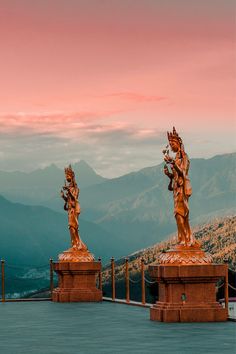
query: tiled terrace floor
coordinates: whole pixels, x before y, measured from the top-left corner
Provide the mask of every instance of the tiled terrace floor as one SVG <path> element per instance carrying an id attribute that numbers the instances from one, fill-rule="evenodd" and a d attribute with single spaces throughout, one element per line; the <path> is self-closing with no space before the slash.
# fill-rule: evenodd
<path id="1" fill-rule="evenodd" d="M 47 302 L 29 302 L 27 303 L 0 303 L 0 354 L 7 354 L 100 354 L 115 354 L 124 353 L 147 354 L 151 353 L 176 354 L 189 354 L 228 353 L 232 354 L 236 353 L 236 322 L 216 323 L 170 324 L 151 322 L 149 318 L 149 309 L 106 302 L 89 304 L 77 303 L 66 304 Z"/>

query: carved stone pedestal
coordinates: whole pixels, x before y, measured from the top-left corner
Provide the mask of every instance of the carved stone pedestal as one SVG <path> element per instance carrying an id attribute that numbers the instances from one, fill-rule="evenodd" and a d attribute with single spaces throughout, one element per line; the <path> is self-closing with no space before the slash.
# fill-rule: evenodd
<path id="1" fill-rule="evenodd" d="M 102 301 L 102 291 L 96 288 L 96 275 L 100 272 L 101 268 L 101 263 L 92 261 L 93 262 L 62 262 L 54 263 L 54 270 L 58 275 L 59 285 L 58 283 L 58 288 L 54 289 L 52 299 L 55 302 L 97 302 Z"/>
<path id="2" fill-rule="evenodd" d="M 206 264 L 190 265 L 180 265 L 163 264 L 149 267 L 149 275 L 159 283 L 159 300 L 150 308 L 150 319 L 155 321 L 170 322 L 200 322 L 223 321 L 227 321 L 227 309 L 224 309 L 216 300 L 216 281 L 224 277 L 227 271 L 227 265 Z"/>

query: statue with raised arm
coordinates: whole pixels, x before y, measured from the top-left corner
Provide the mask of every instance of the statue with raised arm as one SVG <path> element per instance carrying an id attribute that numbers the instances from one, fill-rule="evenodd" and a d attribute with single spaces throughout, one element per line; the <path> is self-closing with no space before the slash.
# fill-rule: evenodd
<path id="1" fill-rule="evenodd" d="M 228 312 L 227 305 L 224 309 L 216 300 L 216 284 L 218 280 L 228 275 L 227 265 L 213 264 L 213 257 L 208 253 L 201 249 L 191 230 L 189 222 L 189 198 L 192 193 L 191 185 L 188 174 L 190 165 L 190 161 L 186 152 L 181 138 L 174 127 L 172 131 L 167 133 L 169 143 L 163 151 L 164 157 L 164 174 L 169 178 L 168 189 L 173 193 L 174 205 L 174 211 L 177 227 L 177 232 L 178 236 L 177 241 L 171 240 L 171 248 L 167 247 L 157 254 L 157 263 L 149 266 L 149 273 L 154 282 L 158 282 L 158 300 L 150 309 L 150 319 L 154 321 L 167 322 L 198 322 L 227 321 Z M 173 158 L 169 153 L 170 149 L 174 154 Z"/>
<path id="2" fill-rule="evenodd" d="M 189 262 L 208 263 L 212 261 L 210 255 L 204 253 L 200 248 L 199 244 L 192 233 L 189 222 L 189 207 L 188 200 L 192 193 L 192 190 L 188 174 L 190 165 L 190 162 L 188 156 L 185 151 L 182 139 L 178 134 L 174 126 L 173 131 L 167 133 L 169 143 L 163 151 L 165 164 L 164 167 L 164 173 L 169 179 L 169 183 L 168 187 L 169 191 L 173 192 L 174 206 L 174 213 L 176 221 L 178 234 L 178 240 L 174 250 L 169 251 L 165 254 L 161 254 L 160 261 L 164 263 L 179 261 L 185 263 Z M 169 147 L 175 154 L 174 158 L 169 155 Z M 192 252 L 184 252 L 188 250 Z"/>
<path id="3" fill-rule="evenodd" d="M 188 200 L 192 193 L 192 191 L 188 174 L 190 163 L 188 156 L 184 150 L 184 146 L 182 140 L 179 136 L 174 127 L 172 132 L 168 132 L 167 134 L 171 150 L 176 154 L 174 158 L 169 156 L 169 152 L 167 149 L 163 151 L 164 153 L 164 160 L 166 163 L 164 167 L 164 172 L 170 180 L 169 184 L 168 189 L 173 192 L 174 204 L 174 213 L 176 220 L 178 232 L 178 243 L 182 245 L 188 246 L 192 246 L 196 244 L 196 241 L 193 236 L 189 223 L 189 209 Z"/>
<path id="4" fill-rule="evenodd" d="M 76 182 L 74 172 L 70 164 L 69 167 L 65 168 L 65 183 L 61 191 L 61 196 L 64 201 L 64 209 L 68 214 L 68 226 L 70 234 L 71 240 L 71 248 L 59 255 L 59 261 L 92 261 L 94 258 L 92 254 L 88 250 L 86 245 L 82 241 L 79 234 L 79 224 L 78 219 L 80 212 L 80 205 L 78 200 L 79 194 L 79 189 Z"/>

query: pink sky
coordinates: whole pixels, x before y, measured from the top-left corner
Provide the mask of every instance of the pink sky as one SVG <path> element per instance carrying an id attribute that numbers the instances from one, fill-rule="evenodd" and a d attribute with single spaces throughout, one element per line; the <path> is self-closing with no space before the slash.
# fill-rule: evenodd
<path id="1" fill-rule="evenodd" d="M 174 124 L 189 140 L 190 150 L 194 156 L 212 155 L 216 153 L 231 151 L 235 148 L 231 139 L 235 130 L 235 92 L 236 86 L 235 71 L 235 6 L 233 1 L 207 0 L 201 2 L 182 0 L 147 0 L 95 1 L 56 0 L 39 1 L 21 0 L 0 0 L 0 45 L 1 49 L 0 66 L 1 87 L 0 92 L 0 132 L 11 139 L 23 134 L 40 137 L 46 134 L 58 139 L 67 139 L 67 144 L 74 143 L 78 139 L 83 142 L 83 149 L 91 142 L 100 146 L 105 135 L 108 140 L 96 160 L 90 159 L 97 169 L 108 175 L 113 174 L 108 167 L 112 162 L 105 149 L 110 149 L 109 142 L 113 135 L 126 137 L 125 143 L 128 149 L 119 156 L 120 165 L 125 153 L 136 160 L 128 137 L 142 143 L 150 138 L 152 140 Z M 140 163 L 136 162 L 132 165 L 127 159 L 126 167 L 117 167 L 116 173 L 122 173 L 149 163 L 155 164 L 154 153 L 152 159 L 146 160 L 145 156 L 140 157 Z M 1 146 L 0 155 L 6 168 L 13 169 L 13 150 L 7 152 Z M 45 158 L 45 163 L 57 161 L 62 163 L 54 150 L 52 138 L 50 161 Z M 106 167 L 101 167 L 101 153 Z M 78 158 L 85 157 L 81 148 Z M 199 141 L 207 143 L 200 148 Z M 73 159 L 78 157 L 73 153 Z"/>

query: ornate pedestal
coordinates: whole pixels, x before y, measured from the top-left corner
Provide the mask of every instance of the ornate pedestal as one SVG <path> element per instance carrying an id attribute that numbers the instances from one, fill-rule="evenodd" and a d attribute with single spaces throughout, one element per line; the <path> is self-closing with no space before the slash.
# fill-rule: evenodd
<path id="1" fill-rule="evenodd" d="M 54 263 L 54 271 L 58 274 L 59 282 L 58 287 L 53 292 L 52 300 L 55 302 L 95 302 L 102 301 L 102 291 L 96 288 L 96 275 L 100 272 L 101 268 L 101 263 L 92 261 L 90 262 L 62 262 Z"/>
<path id="2" fill-rule="evenodd" d="M 155 321 L 170 322 L 200 322 L 223 321 L 227 321 L 227 310 L 223 308 L 216 300 L 216 281 L 225 276 L 227 269 L 227 265 L 207 264 L 162 264 L 154 266 L 149 266 L 149 275 L 159 283 L 159 301 L 150 308 L 150 319 Z"/>

